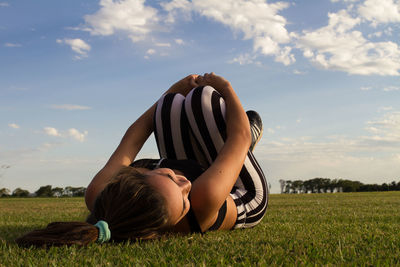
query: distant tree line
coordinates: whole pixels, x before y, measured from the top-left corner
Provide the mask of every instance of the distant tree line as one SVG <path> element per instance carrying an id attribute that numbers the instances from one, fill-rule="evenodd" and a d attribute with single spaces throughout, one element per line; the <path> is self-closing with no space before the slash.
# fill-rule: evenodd
<path id="1" fill-rule="evenodd" d="M 281 193 L 322 193 L 345 192 L 360 192 L 383 191 L 400 191 L 400 182 L 391 181 L 391 183 L 375 184 L 364 184 L 358 181 L 354 181 L 342 179 L 316 178 L 315 178 L 304 181 L 300 180 L 279 180 L 281 189 Z"/>
<path id="2" fill-rule="evenodd" d="M 31 194 L 28 190 L 20 189 L 22 188 L 17 188 L 11 192 L 8 188 L 0 188 L 0 197 L 73 197 L 84 196 L 86 189 L 85 187 L 76 187 L 68 186 L 64 188 L 58 187 L 53 188 L 50 184 L 45 186 L 41 186 L 38 190 Z"/>

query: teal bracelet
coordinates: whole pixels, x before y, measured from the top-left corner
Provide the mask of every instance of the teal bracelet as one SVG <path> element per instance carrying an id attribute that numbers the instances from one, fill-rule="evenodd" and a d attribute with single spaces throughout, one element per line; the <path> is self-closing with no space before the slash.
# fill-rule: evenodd
<path id="1" fill-rule="evenodd" d="M 95 226 L 99 229 L 99 233 L 97 241 L 99 243 L 104 243 L 110 240 L 111 236 L 111 233 L 108 226 L 108 223 L 102 220 L 100 220 L 93 226 Z"/>

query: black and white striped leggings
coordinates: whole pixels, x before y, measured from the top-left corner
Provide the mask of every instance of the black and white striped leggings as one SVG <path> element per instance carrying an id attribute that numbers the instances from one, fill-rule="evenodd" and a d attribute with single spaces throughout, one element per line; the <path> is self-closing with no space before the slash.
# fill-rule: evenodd
<path id="1" fill-rule="evenodd" d="M 194 160 L 204 167 L 209 167 L 216 158 L 226 139 L 225 108 L 225 103 L 223 98 L 216 90 L 209 86 L 198 87 L 190 91 L 186 98 L 180 94 L 167 94 L 161 97 L 157 105 L 154 120 L 155 125 L 154 130 L 155 135 L 160 157 L 164 158 L 181 160 L 188 159 Z M 230 194 L 236 204 L 237 210 L 237 219 L 234 228 L 247 228 L 252 227 L 259 223 L 265 214 L 268 202 L 268 190 L 266 180 L 262 170 L 251 151 L 248 151 L 245 161 L 239 176 Z"/>

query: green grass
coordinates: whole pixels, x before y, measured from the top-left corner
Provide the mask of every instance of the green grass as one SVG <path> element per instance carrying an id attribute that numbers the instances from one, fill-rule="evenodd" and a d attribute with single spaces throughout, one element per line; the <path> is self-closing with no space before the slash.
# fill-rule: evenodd
<path id="1" fill-rule="evenodd" d="M 360 265 L 387 266 L 400 265 L 400 192 L 380 192 L 378 193 L 355 193 L 296 195 L 271 195 L 269 209 L 261 224 L 252 229 L 208 233 L 204 235 L 177 236 L 150 242 L 95 245 L 82 248 L 76 247 L 66 247 L 45 249 L 22 249 L 17 247 L 13 240 L 23 233 L 33 229 L 43 227 L 48 223 L 54 221 L 84 220 L 87 214 L 82 198 L 41 199 L 0 199 L 0 266 L 65 266 L 164 265 L 260 265 L 264 266 L 271 265 Z"/>

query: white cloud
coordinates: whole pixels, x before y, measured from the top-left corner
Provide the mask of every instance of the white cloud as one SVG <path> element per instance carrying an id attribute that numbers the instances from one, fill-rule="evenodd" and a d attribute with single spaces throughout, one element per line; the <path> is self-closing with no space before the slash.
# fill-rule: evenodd
<path id="1" fill-rule="evenodd" d="M 77 59 L 81 59 L 87 57 L 88 55 L 87 53 L 91 50 L 91 46 L 84 41 L 80 39 L 70 39 L 64 38 L 66 39 L 57 39 L 56 42 L 60 44 L 65 44 L 69 45 L 74 52 L 78 54 L 74 57 Z"/>
<path id="2" fill-rule="evenodd" d="M 171 44 L 169 43 L 155 43 L 155 46 L 162 47 L 171 47 Z"/>
<path id="3" fill-rule="evenodd" d="M 145 59 L 149 59 L 151 55 L 153 55 L 157 53 L 158 52 L 154 49 L 148 49 L 146 52 L 145 56 L 144 57 Z"/>
<path id="4" fill-rule="evenodd" d="M 372 87 L 364 86 L 365 87 L 361 87 L 360 90 L 365 91 L 369 91 L 373 88 Z"/>
<path id="5" fill-rule="evenodd" d="M 62 105 L 53 105 L 50 107 L 54 109 L 71 110 L 87 110 L 91 109 L 91 107 L 78 105 L 64 104 Z"/>
<path id="6" fill-rule="evenodd" d="M 330 1 L 334 3 L 338 2 L 342 1 L 343 2 L 347 2 L 345 3 L 350 2 L 356 2 L 360 0 L 332 0 Z"/>
<path id="7" fill-rule="evenodd" d="M 368 34 L 368 38 L 377 37 L 378 37 L 378 38 L 382 36 L 382 32 L 380 30 L 379 32 L 371 33 L 373 34 Z"/>
<path id="8" fill-rule="evenodd" d="M 288 46 L 280 47 L 284 44 L 288 44 L 291 39 L 290 35 L 285 28 L 286 24 L 286 19 L 282 16 L 277 14 L 278 12 L 289 7 L 289 3 L 279 2 L 269 4 L 265 1 L 257 0 L 227 0 L 223 1 L 205 0 L 192 0 L 191 2 L 186 0 L 174 0 L 170 2 L 161 4 L 164 10 L 168 12 L 168 22 L 175 22 L 177 16 L 184 14 L 187 18 L 191 12 L 196 12 L 203 16 L 210 18 L 229 27 L 235 32 L 242 33 L 244 40 L 253 40 L 253 51 L 264 55 L 275 56 L 275 61 L 288 65 L 296 61 L 291 51 L 291 47 Z M 235 62 L 243 62 L 242 59 L 237 58 Z"/>
<path id="9" fill-rule="evenodd" d="M 321 141 L 321 137 L 309 137 L 285 138 L 277 135 L 275 140 L 271 139 L 273 135 L 266 139 L 262 139 L 255 150 L 255 154 L 260 164 L 266 168 L 273 183 L 281 178 L 286 179 L 308 179 L 316 177 L 342 178 L 356 180 L 367 183 L 380 183 L 392 181 L 392 179 L 398 179 L 398 174 L 400 171 L 399 150 L 400 152 L 400 112 L 391 111 L 376 119 L 366 122 L 367 129 L 367 134 L 353 138 L 339 135 L 335 136 L 329 136 Z"/>
<path id="10" fill-rule="evenodd" d="M 381 111 L 390 111 L 394 109 L 392 106 L 388 106 L 384 107 L 380 107 L 378 111 L 380 112 Z"/>
<path id="11" fill-rule="evenodd" d="M 158 32 L 168 31 L 173 23 L 180 19 L 191 19 L 193 13 L 215 21 L 228 27 L 236 34 L 243 34 L 243 40 L 252 40 L 254 57 L 248 53 L 242 54 L 230 61 L 242 64 L 252 64 L 259 55 L 273 56 L 277 62 L 289 65 L 296 61 L 293 52 L 293 45 L 302 50 L 304 56 L 318 66 L 328 70 L 336 70 L 359 75 L 400 75 L 400 49 L 398 44 L 392 41 L 378 42 L 371 42 L 364 37 L 362 32 L 354 29 L 365 21 L 392 22 L 397 21 L 399 10 L 400 0 L 383 0 L 383 6 L 379 6 L 380 0 L 367 0 L 362 3 L 356 0 L 330 0 L 334 2 L 343 2 L 347 4 L 347 9 L 328 14 L 329 22 L 327 26 L 314 30 L 307 30 L 302 33 L 289 33 L 286 28 L 287 19 L 278 13 L 295 3 L 277 2 L 269 3 L 265 0 L 226 0 L 222 1 L 208 0 L 173 0 L 160 3 L 162 11 L 145 4 L 145 0 L 101 0 L 99 10 L 93 14 L 84 16 L 85 24 L 81 29 L 88 31 L 93 35 L 99 35 L 106 36 L 121 33 L 126 34 L 134 42 L 144 40 Z M 369 38 L 392 34 L 392 28 L 368 34 Z M 171 42 L 157 42 L 155 38 L 151 38 L 154 45 L 160 47 L 172 47 Z M 179 45 L 185 44 L 182 39 L 175 39 L 175 43 Z M 145 58 L 149 58 L 150 53 L 148 49 Z M 357 10 L 361 16 L 356 16 Z"/>
<path id="12" fill-rule="evenodd" d="M 152 49 L 148 49 L 146 52 L 147 55 L 152 55 L 156 53 L 156 50 Z"/>
<path id="13" fill-rule="evenodd" d="M 277 13 L 289 7 L 289 3 L 281 2 L 277 2 L 269 4 L 264 1 L 258 0 L 227 0 L 223 1 L 205 0 L 192 0 L 193 10 L 200 14 L 223 24 L 229 27 L 235 32 L 239 32 L 244 34 L 243 38 L 246 40 L 253 40 L 253 50 L 262 54 L 275 56 L 275 60 L 286 65 L 293 63 L 295 59 L 291 52 L 291 47 L 288 46 L 282 47 L 280 45 L 289 43 L 291 39 L 290 35 L 285 27 L 287 22 L 285 18 Z"/>
<path id="14" fill-rule="evenodd" d="M 0 7 L 9 7 L 9 3 L 5 2 L 0 2 Z"/>
<path id="15" fill-rule="evenodd" d="M 358 11 L 361 16 L 367 20 L 371 22 L 372 26 L 376 26 L 381 23 L 396 23 L 400 22 L 400 0 L 366 0 L 363 4 L 358 7 Z"/>
<path id="16" fill-rule="evenodd" d="M 152 33 L 166 29 L 167 24 L 175 23 L 177 17 L 186 19 L 190 19 L 192 11 L 230 27 L 235 32 L 243 33 L 244 40 L 253 40 L 253 52 L 275 57 L 275 61 L 288 65 L 296 61 L 294 56 L 291 52 L 292 48 L 286 44 L 290 43 L 291 38 L 285 27 L 286 25 L 286 20 L 283 16 L 278 15 L 279 11 L 289 7 L 289 3 L 281 2 L 270 3 L 260 0 L 227 0 L 223 1 L 205 0 L 174 0 L 160 4 L 163 9 L 167 14 L 159 14 L 158 10 L 152 7 L 145 5 L 145 0 L 122 0 L 118 1 L 108 0 L 100 0 L 100 9 L 95 13 L 84 17 L 86 23 L 82 29 L 88 31 L 93 35 L 101 35 L 106 36 L 115 34 L 118 32 L 126 33 L 133 42 L 144 40 Z M 184 43 L 181 39 L 177 39 L 176 43 L 180 45 Z"/>
<path id="17" fill-rule="evenodd" d="M 12 123 L 8 124 L 9 127 L 15 129 L 19 129 L 20 127 L 20 126 L 14 123 Z"/>
<path id="18" fill-rule="evenodd" d="M 384 33 L 389 36 L 392 36 L 393 30 L 393 28 L 392 27 L 388 27 L 384 29 Z"/>
<path id="19" fill-rule="evenodd" d="M 353 18 L 346 10 L 342 10 L 337 13 L 329 13 L 329 25 L 313 31 L 305 31 L 298 38 L 298 47 L 303 50 L 304 56 L 308 58 L 317 65 L 325 69 L 343 71 L 350 74 L 367 75 L 375 74 L 382 75 L 391 75 L 396 76 L 400 75 L 400 48 L 395 42 L 369 42 L 365 39 L 360 31 L 352 30 L 357 24 L 361 23 L 361 18 Z"/>
<path id="20" fill-rule="evenodd" d="M 256 60 L 256 56 L 254 55 L 246 54 L 242 54 L 237 57 L 236 57 L 228 62 L 229 63 L 237 63 L 240 65 L 246 65 L 250 64 L 261 65 L 261 62 L 257 61 Z"/>
<path id="21" fill-rule="evenodd" d="M 50 127 L 45 127 L 44 130 L 45 133 L 50 136 L 55 136 L 60 137 L 62 136 L 56 128 Z"/>
<path id="22" fill-rule="evenodd" d="M 62 132 L 61 132 L 55 128 L 51 127 L 45 127 L 44 130 L 45 134 L 49 135 L 50 136 L 62 137 L 63 138 L 70 137 L 78 141 L 83 142 L 87 136 L 88 135 L 88 131 L 78 132 L 80 131 L 74 128 L 67 129 L 69 130 Z"/>
<path id="23" fill-rule="evenodd" d="M 399 91 L 400 89 L 400 87 L 396 86 L 390 86 L 386 87 L 382 90 L 386 92 L 395 91 Z"/>
<path id="24" fill-rule="evenodd" d="M 22 45 L 18 43 L 5 43 L 4 46 L 7 47 L 13 48 L 18 47 L 22 47 Z"/>
<path id="25" fill-rule="evenodd" d="M 101 8 L 95 14 L 84 16 L 86 24 L 84 30 L 88 31 L 93 35 L 98 35 L 107 36 L 112 35 L 118 32 L 122 32 L 127 33 L 130 39 L 134 42 L 142 40 L 151 32 L 156 28 L 157 28 L 158 18 L 157 10 L 151 7 L 144 5 L 145 0 L 122 0 L 118 1 L 108 0 L 101 0 L 100 3 Z"/>
<path id="26" fill-rule="evenodd" d="M 375 135 L 362 138 L 367 141 L 372 141 L 373 143 L 388 144 L 395 146 L 400 146 L 400 112 L 393 111 L 385 114 L 382 118 L 367 122 L 367 130 Z"/>
<path id="27" fill-rule="evenodd" d="M 380 153 L 387 152 L 386 155 L 394 153 L 398 154 L 400 147 L 400 112 L 394 111 L 390 108 L 386 109 L 389 111 L 379 118 L 365 122 L 367 134 L 355 138 L 351 138 L 344 136 L 332 136 L 326 137 L 327 141 L 314 141 L 315 137 L 286 138 L 280 136 L 278 140 L 272 140 L 260 145 L 268 145 L 264 153 L 271 159 L 276 159 L 288 161 L 307 160 L 317 160 L 322 159 L 327 161 L 326 164 L 328 164 L 329 160 L 335 161 L 337 160 L 341 161 L 347 158 L 360 159 L 364 157 L 368 154 L 372 157 L 379 157 Z M 267 132 L 273 133 L 274 129 L 267 129 Z"/>
<path id="28" fill-rule="evenodd" d="M 391 27 L 386 27 L 383 31 L 379 31 L 374 33 L 368 34 L 368 38 L 372 38 L 375 37 L 379 38 L 383 36 L 384 35 L 388 36 L 392 36 L 393 34 L 393 28 Z"/>
<path id="29" fill-rule="evenodd" d="M 293 72 L 294 74 L 299 75 L 304 75 L 308 73 L 304 71 L 302 71 L 295 69 Z"/>
<path id="30" fill-rule="evenodd" d="M 186 43 L 181 39 L 175 39 L 175 43 L 179 45 L 183 45 Z"/>
<path id="31" fill-rule="evenodd" d="M 277 160 L 281 160 L 289 162 L 304 161 L 311 161 L 315 160 L 319 162 L 327 160 L 329 157 L 333 161 L 342 157 L 346 153 L 354 150 L 354 144 L 352 140 L 340 139 L 333 140 L 329 142 L 317 142 L 309 138 L 303 138 L 282 138 L 278 141 L 271 141 L 266 143 L 269 147 L 265 153 L 267 154 L 269 158 L 273 158 Z"/>
<path id="32" fill-rule="evenodd" d="M 74 128 L 72 128 L 68 130 L 68 132 L 69 136 L 77 140 L 77 141 L 84 142 L 84 141 L 88 134 L 88 131 L 80 132 L 76 129 Z"/>
<path id="33" fill-rule="evenodd" d="M 42 151 L 48 150 L 49 149 L 55 146 L 59 145 L 59 143 L 43 143 L 42 145 L 37 148 L 37 150 Z"/>
<path id="34" fill-rule="evenodd" d="M 299 140 L 289 143 L 275 144 L 271 142 L 262 145 L 256 149 L 255 154 L 261 166 L 268 170 L 270 181 L 273 185 L 273 190 L 279 187 L 273 183 L 278 181 L 279 179 L 292 180 L 300 179 L 304 180 L 316 177 L 325 177 L 333 179 L 337 178 L 356 180 L 366 183 L 378 183 L 389 182 L 394 179 L 398 180 L 398 175 L 400 168 L 398 153 L 388 153 L 382 156 L 374 156 L 373 152 L 355 156 L 351 155 L 357 151 L 349 141 L 348 145 L 353 149 L 346 149 L 346 142 L 338 141 L 327 143 L 303 142 Z"/>
<path id="35" fill-rule="evenodd" d="M 63 29 L 74 31 L 80 31 L 83 29 L 80 27 L 74 27 L 68 26 Z"/>
<path id="36" fill-rule="evenodd" d="M 191 2 L 190 2 L 186 0 L 172 0 L 172 1 L 165 3 L 161 3 L 161 7 L 162 6 L 164 10 L 168 12 L 167 19 L 166 17 L 165 22 L 169 23 L 173 23 L 176 21 L 176 17 L 178 16 L 182 16 L 185 20 L 189 20 L 191 17 L 192 6 Z"/>
<path id="37" fill-rule="evenodd" d="M 95 13 L 84 17 L 86 23 L 82 30 L 88 31 L 93 35 L 112 35 L 118 32 L 127 33 L 130 39 L 134 42 L 146 39 L 150 34 L 161 30 L 169 24 L 175 23 L 177 18 L 190 19 L 192 11 L 230 27 L 235 32 L 243 33 L 245 40 L 253 40 L 253 53 L 258 53 L 275 56 L 276 61 L 288 65 L 296 61 L 291 52 L 292 48 L 286 44 L 290 43 L 291 38 L 285 27 L 286 25 L 286 19 L 277 13 L 290 5 L 283 2 L 269 3 L 259 0 L 227 0 L 223 1 L 205 0 L 174 0 L 160 4 L 167 15 L 161 14 L 155 8 L 145 5 L 145 0 L 123 0 L 119 1 L 107 0 L 101 0 L 100 3 L 101 8 Z M 183 44 L 183 40 L 177 39 L 176 44 Z M 165 44 L 165 47 L 167 43 L 155 43 L 156 46 Z"/>

